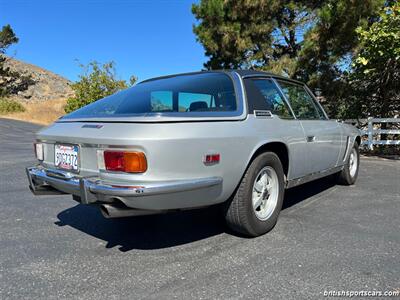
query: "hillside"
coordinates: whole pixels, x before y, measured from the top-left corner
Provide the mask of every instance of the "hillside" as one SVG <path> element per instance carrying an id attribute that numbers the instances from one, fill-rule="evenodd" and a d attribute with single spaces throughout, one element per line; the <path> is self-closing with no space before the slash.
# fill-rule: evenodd
<path id="1" fill-rule="evenodd" d="M 27 75 L 30 75 L 34 82 L 28 89 L 10 97 L 10 98 L 19 102 L 25 107 L 25 112 L 13 113 L 5 115 L 0 115 L 0 117 L 10 118 L 47 125 L 53 122 L 65 113 L 64 108 L 68 97 L 73 96 L 73 91 L 71 88 L 71 81 L 61 76 L 37 66 L 11 58 L 8 58 L 6 65 L 10 67 L 11 69 Z"/>
<path id="2" fill-rule="evenodd" d="M 58 100 L 62 98 L 67 98 L 73 95 L 73 92 L 70 86 L 71 82 L 65 78 L 59 75 L 34 65 L 11 58 L 7 58 L 6 64 L 11 69 L 17 71 L 26 75 L 30 75 L 35 83 L 29 87 L 26 91 L 21 92 L 13 98 L 23 101 L 39 101 Z"/>

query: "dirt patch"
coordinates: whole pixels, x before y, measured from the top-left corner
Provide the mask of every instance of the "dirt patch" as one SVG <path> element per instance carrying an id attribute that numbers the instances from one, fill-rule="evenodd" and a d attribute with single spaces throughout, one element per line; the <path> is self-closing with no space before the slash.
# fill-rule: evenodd
<path id="1" fill-rule="evenodd" d="M 58 99 L 56 100 L 50 100 L 39 102 L 22 103 L 25 109 L 25 112 L 12 113 L 4 115 L 0 115 L 1 117 L 13 119 L 35 123 L 44 125 L 48 125 L 52 123 L 60 117 L 65 114 L 64 109 L 67 99 Z"/>

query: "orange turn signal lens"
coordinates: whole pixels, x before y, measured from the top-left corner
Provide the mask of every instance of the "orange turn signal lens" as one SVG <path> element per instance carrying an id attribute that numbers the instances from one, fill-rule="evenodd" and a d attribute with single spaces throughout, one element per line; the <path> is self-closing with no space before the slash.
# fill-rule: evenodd
<path id="1" fill-rule="evenodd" d="M 104 159 L 106 170 L 113 171 L 117 171 L 131 173 L 144 173 L 147 169 L 147 162 L 145 154 L 142 152 L 137 152 L 115 151 L 110 151 L 106 150 L 104 153 Z"/>
<path id="2" fill-rule="evenodd" d="M 144 173 L 147 169 L 147 161 L 144 153 L 142 152 L 124 152 L 125 170 L 125 172 L 140 173 Z"/>

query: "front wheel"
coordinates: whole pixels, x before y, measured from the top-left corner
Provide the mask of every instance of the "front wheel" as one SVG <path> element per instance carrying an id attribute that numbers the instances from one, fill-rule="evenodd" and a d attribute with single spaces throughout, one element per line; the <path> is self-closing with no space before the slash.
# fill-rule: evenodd
<path id="1" fill-rule="evenodd" d="M 345 185 L 352 185 L 356 182 L 358 175 L 360 158 L 359 160 L 359 146 L 357 142 L 355 142 L 351 150 L 348 158 L 344 167 L 342 171 L 338 173 L 337 178 L 338 183 Z"/>
<path id="2" fill-rule="evenodd" d="M 261 235 L 269 231 L 275 226 L 282 206 L 284 193 L 284 174 L 281 162 L 279 158 L 275 153 L 269 152 L 265 152 L 254 159 L 247 170 L 232 198 L 225 205 L 224 213 L 228 225 L 232 230 L 245 235 L 253 237 Z"/>

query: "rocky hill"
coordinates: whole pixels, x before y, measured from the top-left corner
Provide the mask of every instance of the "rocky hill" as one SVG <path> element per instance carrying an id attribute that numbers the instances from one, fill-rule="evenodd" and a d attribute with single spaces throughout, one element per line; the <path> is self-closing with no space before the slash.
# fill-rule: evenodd
<path id="1" fill-rule="evenodd" d="M 71 88 L 71 82 L 65 78 L 61 76 L 44 69 L 31 64 L 27 63 L 11 58 L 7 58 L 6 65 L 10 67 L 10 69 L 17 71 L 26 75 L 30 75 L 34 82 L 27 90 L 20 92 L 11 98 L 22 101 L 39 101 L 56 100 L 65 99 L 73 95 L 73 92 Z"/>

